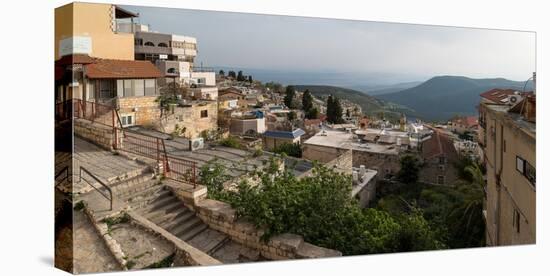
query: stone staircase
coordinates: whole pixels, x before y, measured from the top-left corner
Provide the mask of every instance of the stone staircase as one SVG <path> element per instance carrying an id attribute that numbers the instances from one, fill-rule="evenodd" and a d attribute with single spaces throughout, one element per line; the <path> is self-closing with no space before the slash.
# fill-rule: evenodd
<path id="1" fill-rule="evenodd" d="M 163 184 L 158 184 L 123 198 L 130 206 L 133 210 L 155 224 L 166 230 L 175 236 L 209 255 L 212 255 L 230 241 L 227 235 L 211 229 L 201 220 L 197 217 L 193 211 L 188 208 L 169 190 Z"/>

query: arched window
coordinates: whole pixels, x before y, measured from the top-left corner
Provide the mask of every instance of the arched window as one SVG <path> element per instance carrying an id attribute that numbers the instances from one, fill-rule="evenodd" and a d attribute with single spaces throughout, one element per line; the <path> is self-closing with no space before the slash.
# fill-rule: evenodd
<path id="1" fill-rule="evenodd" d="M 160 43 L 159 42 L 158 47 L 167 47 L 169 46 L 165 43 Z"/>
<path id="2" fill-rule="evenodd" d="M 147 46 L 155 46 L 154 43 L 153 43 L 149 41 L 147 43 L 146 41 L 144 45 Z"/>

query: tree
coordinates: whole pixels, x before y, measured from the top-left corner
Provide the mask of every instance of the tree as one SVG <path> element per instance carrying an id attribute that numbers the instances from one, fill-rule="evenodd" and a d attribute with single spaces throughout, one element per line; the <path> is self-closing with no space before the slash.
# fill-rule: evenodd
<path id="1" fill-rule="evenodd" d="M 220 70 L 219 73 L 219 75 L 223 77 L 224 75 L 225 77 L 225 73 L 224 70 Z"/>
<path id="2" fill-rule="evenodd" d="M 306 113 L 311 109 L 313 108 L 313 98 L 309 90 L 307 89 L 306 89 L 303 94 L 302 97 L 302 108 Z"/>
<path id="3" fill-rule="evenodd" d="M 295 89 L 294 86 L 290 86 L 290 85 L 286 87 L 284 100 L 284 104 L 289 108 L 293 108 L 294 106 Z"/>
<path id="4" fill-rule="evenodd" d="M 402 156 L 399 163 L 401 167 L 397 175 L 398 180 L 406 184 L 410 184 L 415 183 L 418 179 L 419 175 L 420 165 L 419 161 L 416 156 L 409 154 Z"/>
<path id="5" fill-rule="evenodd" d="M 287 112 L 287 119 L 291 122 L 297 119 L 297 115 L 296 112 L 292 111 L 291 110 L 288 114 Z"/>
<path id="6" fill-rule="evenodd" d="M 226 181 L 230 180 L 230 176 L 226 172 L 226 168 L 219 163 L 217 159 L 212 159 L 203 165 L 200 169 L 199 175 L 200 177 L 200 182 L 206 186 L 208 190 L 208 196 L 211 198 L 215 198 L 221 194 L 224 188 L 223 185 Z"/>
<path id="7" fill-rule="evenodd" d="M 319 110 L 317 108 L 313 107 L 306 112 L 305 117 L 308 119 L 318 119 L 319 117 Z"/>
<path id="8" fill-rule="evenodd" d="M 238 71 L 237 77 L 237 81 L 244 81 L 245 79 L 245 78 L 242 71 Z"/>
<path id="9" fill-rule="evenodd" d="M 236 73 L 234 72 L 236 71 L 229 71 L 228 73 L 228 77 L 230 77 L 234 79 L 238 78 L 237 77 Z"/>
<path id="10" fill-rule="evenodd" d="M 348 109 L 350 108 L 346 109 L 346 117 L 349 118 L 351 117 L 350 109 Z"/>
<path id="11" fill-rule="evenodd" d="M 351 176 L 335 172 L 333 169 L 316 164 L 313 169 L 312 175 L 300 178 L 296 177 L 290 169 L 279 170 L 280 159 L 273 158 L 262 170 L 256 172 L 253 177 L 258 178 L 260 183 L 251 186 L 246 180 L 239 183 L 236 190 L 228 190 L 223 197 L 236 211 L 238 216 L 246 219 L 256 226 L 265 229 L 262 239 L 266 240 L 275 235 L 283 233 L 293 233 L 303 236 L 304 240 L 316 245 L 339 250 L 345 255 L 350 255 L 395 252 L 402 250 L 426 250 L 443 248 L 444 244 L 435 237 L 435 233 L 421 216 L 415 213 L 407 214 L 394 218 L 387 212 L 373 208 L 362 209 L 351 196 Z"/>
<path id="12" fill-rule="evenodd" d="M 274 153 L 283 154 L 283 153 L 289 156 L 300 158 L 302 157 L 302 150 L 299 144 L 289 143 L 284 143 L 275 147 L 273 150 Z"/>
<path id="13" fill-rule="evenodd" d="M 341 123 L 343 122 L 342 115 L 342 108 L 341 106 L 338 98 L 331 95 L 327 98 L 327 121 L 334 124 Z"/>
<path id="14" fill-rule="evenodd" d="M 248 82 L 252 83 L 253 81 L 253 79 L 251 75 L 249 75 L 248 78 Z"/>
<path id="15" fill-rule="evenodd" d="M 462 247 L 483 246 L 485 242 L 485 222 L 482 214 L 485 189 L 484 190 L 485 182 L 483 173 L 480 167 L 475 163 L 464 167 L 464 172 L 468 176 L 458 181 L 457 189 L 463 197 L 460 203 L 455 206 L 449 216 L 449 228 L 455 230 L 450 233 L 450 238 L 454 247 Z"/>

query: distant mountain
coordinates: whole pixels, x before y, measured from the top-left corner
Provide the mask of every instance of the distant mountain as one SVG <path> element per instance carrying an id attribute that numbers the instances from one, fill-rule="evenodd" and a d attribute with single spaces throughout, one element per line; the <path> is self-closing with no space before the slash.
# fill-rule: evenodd
<path id="1" fill-rule="evenodd" d="M 387 102 L 368 95 L 363 92 L 351 89 L 333 86 L 323 85 L 294 85 L 297 91 L 304 91 L 307 89 L 311 92 L 313 96 L 319 97 L 332 95 L 341 99 L 346 99 L 361 106 L 363 113 L 368 115 L 373 114 L 377 114 L 381 112 L 384 112 L 388 118 L 394 119 L 399 117 L 401 113 L 414 114 L 414 111 L 409 109 L 406 107 L 396 104 Z"/>
<path id="2" fill-rule="evenodd" d="M 417 86 L 393 93 L 379 95 L 375 96 L 379 99 L 403 105 L 415 111 L 409 114 L 422 119 L 431 121 L 446 120 L 455 115 L 473 115 L 477 114 L 476 107 L 479 104 L 480 98 L 479 94 L 494 88 L 502 88 L 522 90 L 526 82 L 513 81 L 501 78 L 487 79 L 475 79 L 459 76 L 438 76 L 430 79 Z M 532 83 L 530 81 L 525 90 L 532 90 Z"/>
<path id="3" fill-rule="evenodd" d="M 358 90 L 372 96 L 391 93 L 414 87 L 422 83 L 422 81 L 416 81 L 412 82 L 406 82 L 387 85 L 374 85 L 376 86 L 368 85 L 360 85 L 350 86 L 349 88 L 353 89 Z"/>

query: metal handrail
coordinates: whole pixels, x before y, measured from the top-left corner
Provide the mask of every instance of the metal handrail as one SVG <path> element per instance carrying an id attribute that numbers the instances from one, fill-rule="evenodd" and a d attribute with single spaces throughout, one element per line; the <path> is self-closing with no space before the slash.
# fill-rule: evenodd
<path id="1" fill-rule="evenodd" d="M 83 171 L 93 178 L 96 181 L 105 188 L 106 188 L 109 193 L 109 198 L 102 192 L 97 188 L 89 182 L 86 179 L 85 182 L 87 183 L 91 186 L 97 191 L 104 197 L 109 200 L 110 200 L 110 207 L 109 211 L 113 209 L 113 196 L 112 189 L 109 187 L 98 178 L 89 171 L 83 167 L 80 167 L 79 172 L 79 182 L 83 181 L 82 180 L 82 173 Z"/>
<path id="2" fill-rule="evenodd" d="M 58 177 L 64 172 L 65 172 L 65 174 L 64 178 L 59 181 L 63 181 L 64 179 L 68 179 L 69 174 L 68 173 L 68 168 L 69 166 L 68 165 L 66 166 L 62 169 L 55 175 L 54 179 L 57 180 Z"/>

